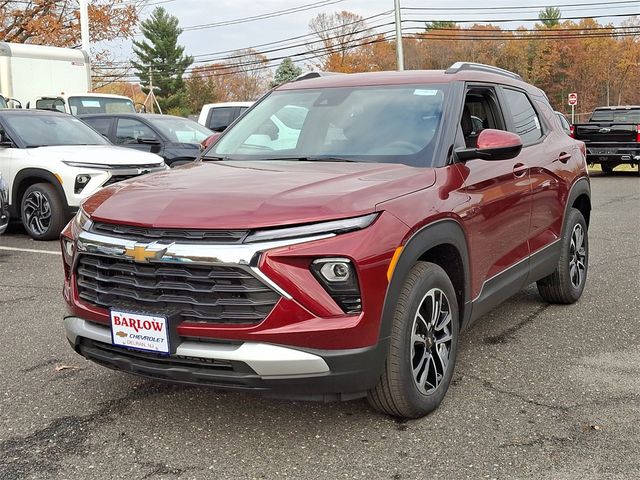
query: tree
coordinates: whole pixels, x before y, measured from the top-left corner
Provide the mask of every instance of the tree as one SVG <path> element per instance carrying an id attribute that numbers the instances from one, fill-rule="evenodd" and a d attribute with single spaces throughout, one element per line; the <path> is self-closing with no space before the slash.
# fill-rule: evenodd
<path id="1" fill-rule="evenodd" d="M 294 64 L 290 57 L 284 59 L 276 70 L 275 74 L 274 79 L 271 83 L 271 87 L 275 87 L 293 80 L 302 74 L 302 69 Z"/>
<path id="2" fill-rule="evenodd" d="M 14 0 L 0 0 L 0 41 L 20 43 L 26 43 L 64 47 L 78 47 L 80 43 L 80 29 L 78 1 L 42 0 L 34 1 Z M 119 38 L 128 38 L 132 36 L 138 20 L 139 9 L 143 4 L 143 0 L 91 0 L 88 7 L 91 42 L 107 41 Z"/>
<path id="3" fill-rule="evenodd" d="M 226 100 L 233 101 L 248 101 L 255 100 L 268 90 L 272 77 L 271 71 L 268 67 L 268 61 L 267 57 L 251 49 L 244 49 L 237 51 L 230 55 L 221 67 L 214 73 L 223 84 L 226 91 Z"/>
<path id="4" fill-rule="evenodd" d="M 547 27 L 555 27 L 559 25 L 561 17 L 561 10 L 556 7 L 546 7 L 544 10 L 540 11 L 538 16 L 542 23 Z"/>
<path id="5" fill-rule="evenodd" d="M 151 83 L 158 88 L 156 92 L 161 108 L 169 110 L 186 106 L 186 96 L 183 77 L 185 71 L 193 62 L 193 57 L 184 55 L 184 47 L 177 44 L 178 38 L 182 31 L 179 27 L 177 17 L 168 14 L 164 8 L 156 7 L 150 18 L 141 23 L 141 30 L 145 40 L 133 42 L 133 50 L 138 60 L 131 62 L 143 86 L 148 89 Z"/>
<path id="6" fill-rule="evenodd" d="M 321 13 L 315 16 L 309 23 L 310 30 L 317 36 L 319 40 L 308 45 L 308 49 L 324 60 L 322 67 L 328 70 L 327 65 L 331 65 L 331 70 L 342 71 L 350 71 L 339 67 L 345 65 L 349 52 L 360 46 L 371 33 L 364 19 L 361 15 L 346 11 L 342 11 L 331 14 Z"/>
<path id="7" fill-rule="evenodd" d="M 191 74 L 185 81 L 186 92 L 188 105 L 191 112 L 195 113 L 200 111 L 204 104 L 217 102 L 222 100 L 223 93 L 216 79 L 215 72 L 219 65 L 212 64 L 195 67 L 191 70 Z"/>
<path id="8" fill-rule="evenodd" d="M 425 31 L 438 30 L 449 30 L 458 28 L 457 22 L 452 21 L 435 21 L 431 22 L 427 22 L 425 25 Z"/>

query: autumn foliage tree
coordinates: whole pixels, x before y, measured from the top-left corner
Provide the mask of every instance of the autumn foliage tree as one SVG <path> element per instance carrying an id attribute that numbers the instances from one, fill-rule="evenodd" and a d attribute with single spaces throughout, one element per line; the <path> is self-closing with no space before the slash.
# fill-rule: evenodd
<path id="1" fill-rule="evenodd" d="M 79 5 L 76 0 L 61 1 L 57 0 L 0 0 L 0 41 L 19 43 L 26 43 L 65 47 L 76 47 L 80 45 Z M 88 6 L 91 41 L 98 42 L 131 37 L 138 20 L 138 11 L 143 2 L 127 0 L 91 0 Z"/>

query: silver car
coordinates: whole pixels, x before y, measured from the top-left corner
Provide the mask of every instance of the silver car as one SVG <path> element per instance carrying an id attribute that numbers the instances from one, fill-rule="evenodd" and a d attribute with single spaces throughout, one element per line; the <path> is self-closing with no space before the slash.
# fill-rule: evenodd
<path id="1" fill-rule="evenodd" d="M 6 231 L 9 221 L 9 214 L 8 209 L 9 205 L 8 198 L 8 188 L 0 173 L 0 235 Z"/>

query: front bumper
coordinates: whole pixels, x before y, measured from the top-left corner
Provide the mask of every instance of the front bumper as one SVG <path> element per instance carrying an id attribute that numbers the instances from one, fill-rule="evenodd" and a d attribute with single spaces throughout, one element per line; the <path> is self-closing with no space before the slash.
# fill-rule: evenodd
<path id="1" fill-rule="evenodd" d="M 327 401 L 352 399 L 362 397 L 377 383 L 387 347 L 386 340 L 372 347 L 347 350 L 315 350 L 289 347 L 257 342 L 200 342 L 184 340 L 177 347 L 175 354 L 168 356 L 130 350 L 112 345 L 110 328 L 71 315 L 64 319 L 66 337 L 76 352 L 88 359 L 112 369 L 156 379 L 188 384 L 206 385 L 229 390 L 241 390 L 259 392 L 273 397 Z"/>

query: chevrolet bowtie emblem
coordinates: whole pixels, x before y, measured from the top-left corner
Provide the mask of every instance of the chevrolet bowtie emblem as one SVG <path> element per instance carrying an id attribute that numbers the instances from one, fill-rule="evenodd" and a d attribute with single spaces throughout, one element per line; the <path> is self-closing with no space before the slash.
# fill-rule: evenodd
<path id="1" fill-rule="evenodd" d="M 144 263 L 154 259 L 159 259 L 163 257 L 167 250 L 168 246 L 164 248 L 158 249 L 153 249 L 147 245 L 136 245 L 132 248 L 126 248 L 124 252 L 126 256 L 133 258 L 135 262 Z"/>

